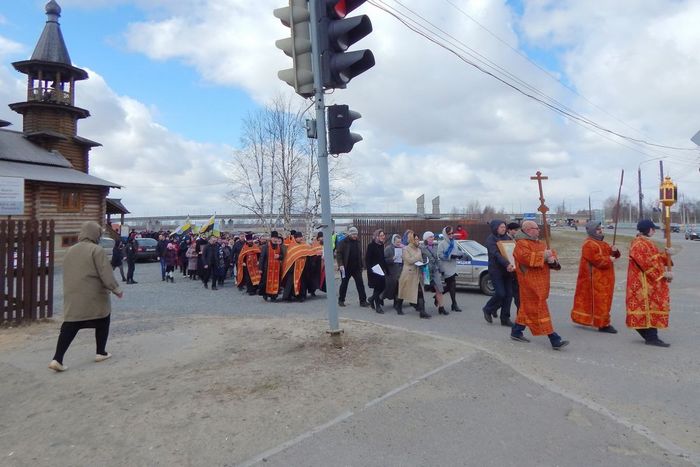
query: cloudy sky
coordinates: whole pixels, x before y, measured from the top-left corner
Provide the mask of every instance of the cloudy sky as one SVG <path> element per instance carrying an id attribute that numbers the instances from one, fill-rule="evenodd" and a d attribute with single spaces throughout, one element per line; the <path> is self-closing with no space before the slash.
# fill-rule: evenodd
<path id="1" fill-rule="evenodd" d="M 371 48 L 378 64 L 327 98 L 327 104 L 344 103 L 364 115 L 352 127 L 365 138 L 345 158 L 353 173 L 352 180 L 338 181 L 351 193 L 344 211 L 413 212 L 417 196 L 425 194 L 428 211 L 431 198 L 440 195 L 442 212 L 465 208 L 472 201 L 515 212 L 534 211 L 539 203 L 536 184 L 528 178 L 539 170 L 550 177 L 544 188 L 548 204 L 584 209 L 616 194 L 621 170 L 625 169 L 624 193 L 637 202 L 637 169 L 642 168 L 642 187 L 648 200 L 657 197 L 659 159 L 687 198 L 700 199 L 700 154 L 689 139 L 700 129 L 700 93 L 696 92 L 700 68 L 700 2 L 692 0 L 619 0 L 601 3 L 572 0 L 373 0 L 351 14 L 369 14 L 375 31 L 352 48 Z M 136 215 L 234 213 L 234 205 L 226 199 L 228 162 L 239 144 L 241 119 L 289 88 L 276 74 L 292 62 L 273 43 L 289 33 L 271 13 L 283 0 L 61 0 L 61 28 L 74 65 L 86 69 L 91 79 L 77 84 L 77 105 L 91 111 L 91 118 L 79 122 L 79 135 L 104 144 L 91 152 L 91 173 L 125 186 L 112 192 Z M 25 99 L 26 82 L 10 62 L 29 59 L 45 23 L 44 0 L 5 1 L 0 8 L 0 117 L 21 130 L 21 119 L 5 105 Z M 397 11 L 404 20 L 433 25 L 441 42 L 450 41 L 452 52 L 423 38 L 377 6 Z M 579 118 L 571 119 L 467 64 L 465 58 L 492 72 L 523 91 Z M 634 142 L 638 140 L 690 150 L 671 149 Z"/>

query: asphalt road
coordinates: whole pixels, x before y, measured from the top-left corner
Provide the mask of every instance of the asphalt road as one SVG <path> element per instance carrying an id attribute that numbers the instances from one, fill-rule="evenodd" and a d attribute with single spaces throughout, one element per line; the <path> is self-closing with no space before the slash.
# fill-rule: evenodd
<path id="1" fill-rule="evenodd" d="M 338 418 L 258 455 L 242 465 L 366 466 L 409 465 L 523 465 L 527 466 L 628 465 L 700 465 L 700 373 L 698 331 L 700 289 L 697 274 L 700 257 L 700 242 L 686 241 L 674 233 L 674 242 L 683 249 L 675 258 L 670 328 L 659 333 L 672 346 L 667 349 L 645 346 L 637 333 L 624 327 L 624 294 L 615 295 L 611 321 L 621 332 L 615 336 L 572 325 L 569 318 L 572 294 L 551 296 L 550 307 L 556 331 L 572 343 L 563 352 L 552 351 L 546 337 L 533 338 L 527 345 L 509 340 L 509 329 L 485 322 L 480 310 L 487 298 L 476 292 L 460 292 L 457 299 L 465 311 L 422 321 L 412 309 L 403 317 L 389 311 L 383 316 L 358 306 L 353 284 L 349 290 L 346 308 L 341 308 L 341 318 L 360 319 L 465 342 L 480 350 L 477 357 L 465 357 L 357 408 L 338 414 Z M 248 297 L 229 285 L 219 291 L 203 290 L 201 284 L 177 277 L 177 284 L 161 283 L 157 264 L 138 264 L 135 285 L 125 286 L 126 296 L 113 315 L 113 335 L 143 331 L 137 317 L 144 314 L 176 314 L 259 315 L 325 317 L 325 299 L 316 297 L 302 304 L 266 304 L 258 297 Z"/>

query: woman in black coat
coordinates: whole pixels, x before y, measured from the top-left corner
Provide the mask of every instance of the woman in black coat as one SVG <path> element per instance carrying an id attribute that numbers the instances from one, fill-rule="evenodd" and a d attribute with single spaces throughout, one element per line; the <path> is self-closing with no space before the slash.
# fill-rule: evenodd
<path id="1" fill-rule="evenodd" d="M 385 234 L 383 230 L 379 229 L 374 232 L 372 242 L 368 245 L 365 258 L 365 263 L 367 270 L 368 286 L 373 290 L 373 294 L 368 300 L 369 304 L 377 313 L 384 314 L 381 296 L 386 284 L 385 279 L 388 270 L 384 255 L 384 248 Z M 376 266 L 380 266 L 381 274 L 376 273 L 373 269 Z"/>
<path id="2" fill-rule="evenodd" d="M 123 283 L 127 280 L 124 273 L 123 265 L 124 249 L 124 245 L 120 237 L 115 242 L 112 253 L 111 264 L 113 270 L 119 268 Z"/>

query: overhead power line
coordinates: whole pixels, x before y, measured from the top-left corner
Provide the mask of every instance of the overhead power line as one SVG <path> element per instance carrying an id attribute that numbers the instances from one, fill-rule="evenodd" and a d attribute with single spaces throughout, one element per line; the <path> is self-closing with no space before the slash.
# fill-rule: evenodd
<path id="1" fill-rule="evenodd" d="M 654 143 L 641 138 L 635 138 L 610 129 L 579 113 L 541 91 L 492 61 L 414 11 L 404 5 L 398 0 L 393 1 L 412 14 L 414 18 L 389 5 L 384 0 L 369 0 L 370 4 L 392 16 L 409 29 L 456 56 L 461 60 L 519 93 L 562 115 L 570 120 L 584 125 L 590 129 L 594 128 L 607 134 L 638 144 L 651 147 L 672 150 L 697 152 L 699 148 L 688 148 Z"/>

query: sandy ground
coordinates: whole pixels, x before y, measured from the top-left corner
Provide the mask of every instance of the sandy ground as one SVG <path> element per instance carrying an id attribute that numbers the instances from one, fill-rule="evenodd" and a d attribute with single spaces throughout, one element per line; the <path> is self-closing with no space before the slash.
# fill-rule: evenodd
<path id="1" fill-rule="evenodd" d="M 94 363 L 94 341 L 91 331 L 81 331 L 65 358 L 70 370 L 59 374 L 46 369 L 57 336 L 58 324 L 53 322 L 1 331 L 0 340 L 0 465 L 17 466 L 180 465 L 235 465 L 361 405 L 451 360 L 475 352 L 462 344 L 357 321 L 343 320 L 343 348 L 336 348 L 324 334 L 328 323 L 321 320 L 199 317 L 149 323 L 159 329 L 154 333 L 145 322 L 144 331 L 125 335 L 111 335 L 109 348 L 120 353 L 102 363 Z"/>

